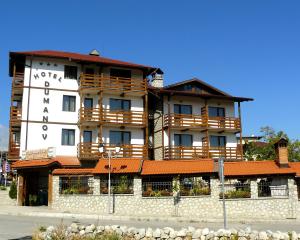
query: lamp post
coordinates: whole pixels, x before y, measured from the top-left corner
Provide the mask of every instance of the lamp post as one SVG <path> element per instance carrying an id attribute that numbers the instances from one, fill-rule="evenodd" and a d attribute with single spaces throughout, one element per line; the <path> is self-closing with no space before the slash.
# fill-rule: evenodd
<path id="1" fill-rule="evenodd" d="M 225 182 L 224 175 L 224 157 L 220 157 L 219 160 L 219 178 L 221 182 L 222 195 L 223 209 L 224 226 L 224 229 L 227 229 L 227 219 L 226 212 L 225 197 L 225 193 L 224 180 Z"/>
<path id="2" fill-rule="evenodd" d="M 108 214 L 111 214 L 111 164 L 112 152 L 115 155 L 119 153 L 121 149 L 119 145 L 117 145 L 114 152 L 111 151 L 111 149 L 108 149 L 107 153 L 108 157 Z M 106 150 L 103 143 L 100 143 L 99 146 L 99 152 L 102 153 L 106 153 Z"/>

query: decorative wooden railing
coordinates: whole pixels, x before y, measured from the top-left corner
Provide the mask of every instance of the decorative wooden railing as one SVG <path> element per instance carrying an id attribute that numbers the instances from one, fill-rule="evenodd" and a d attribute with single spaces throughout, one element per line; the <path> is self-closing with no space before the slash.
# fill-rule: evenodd
<path id="1" fill-rule="evenodd" d="M 120 124 L 140 125 L 145 125 L 147 120 L 147 117 L 145 112 L 141 111 L 114 111 L 107 109 L 103 109 L 102 112 L 102 122 Z"/>
<path id="2" fill-rule="evenodd" d="M 164 115 L 164 126 L 168 127 L 187 128 L 196 128 L 198 127 L 216 129 L 236 130 L 240 130 L 241 126 L 239 118 L 229 117 L 208 117 L 207 115 L 187 114 L 176 114 L 172 113 L 174 114 L 168 114 Z"/>
<path id="3" fill-rule="evenodd" d="M 188 114 L 166 114 L 164 117 L 164 124 L 165 126 L 180 127 L 206 127 L 207 125 L 207 119 L 205 116 L 193 114 L 194 115 Z"/>
<path id="4" fill-rule="evenodd" d="M 20 144 L 18 143 L 12 142 L 11 141 L 9 145 L 8 158 L 10 160 L 15 160 L 19 159 L 20 153 Z"/>
<path id="5" fill-rule="evenodd" d="M 21 111 L 22 109 L 18 107 L 14 106 L 11 106 L 10 109 L 10 121 L 13 123 L 17 123 L 21 121 Z"/>
<path id="6" fill-rule="evenodd" d="M 80 122 L 99 122 L 103 124 L 107 123 L 112 124 L 119 124 L 117 125 L 123 124 L 134 125 L 138 126 L 145 125 L 147 120 L 147 117 L 145 112 L 141 111 L 114 111 L 109 109 L 91 108 L 84 108 L 84 107 L 79 110 L 79 118 Z"/>
<path id="7" fill-rule="evenodd" d="M 242 160 L 242 156 L 240 153 L 239 149 L 236 147 L 229 147 L 219 148 L 196 146 L 190 147 L 176 146 L 172 146 L 169 148 L 170 147 L 165 147 L 165 159 L 192 159 L 207 158 L 218 159 L 223 156 L 225 160 L 230 161 L 238 161 Z"/>
<path id="8" fill-rule="evenodd" d="M 142 79 L 126 78 L 117 77 L 109 76 L 111 77 L 106 77 L 102 75 L 94 74 L 81 74 L 80 77 L 80 90 L 85 90 L 94 89 L 99 90 L 105 92 L 115 92 L 130 93 L 134 92 L 139 93 L 145 93 L 147 90 L 147 83 L 146 79 L 140 80 Z"/>
<path id="9" fill-rule="evenodd" d="M 12 79 L 12 88 L 22 88 L 24 85 L 24 73 L 15 73 Z"/>
<path id="10" fill-rule="evenodd" d="M 208 158 L 208 148 L 206 148 L 199 146 L 190 147 L 176 146 L 172 146 L 170 147 L 165 147 L 165 152 L 164 150 L 165 158 L 166 159 L 191 159 Z"/>
<path id="11" fill-rule="evenodd" d="M 122 145 L 120 146 L 121 150 L 118 154 L 114 155 L 114 157 L 119 158 L 146 158 L 147 152 L 145 145 L 131 144 L 129 145 Z M 93 159 L 98 159 L 102 156 L 100 152 L 99 151 L 99 144 L 97 143 L 82 143 L 78 144 L 78 156 L 79 158 L 84 160 Z M 104 146 L 107 152 L 109 150 L 114 151 L 115 149 L 115 145 L 105 144 Z"/>

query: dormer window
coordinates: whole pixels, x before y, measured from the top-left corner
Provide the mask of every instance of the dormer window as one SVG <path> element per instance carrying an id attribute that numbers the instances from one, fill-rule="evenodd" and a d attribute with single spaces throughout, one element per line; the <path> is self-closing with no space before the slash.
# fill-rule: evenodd
<path id="1" fill-rule="evenodd" d="M 111 70 L 110 68 L 110 76 L 114 78 L 124 78 L 131 79 L 131 70 L 120 69 L 116 69 L 112 68 Z"/>
<path id="2" fill-rule="evenodd" d="M 64 78 L 67 79 L 77 79 L 77 67 L 75 66 L 71 66 L 65 65 L 64 68 Z"/>

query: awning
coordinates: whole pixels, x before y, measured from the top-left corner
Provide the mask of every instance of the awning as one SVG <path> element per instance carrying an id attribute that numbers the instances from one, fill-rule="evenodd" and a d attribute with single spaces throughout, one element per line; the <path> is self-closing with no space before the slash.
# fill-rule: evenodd
<path id="1" fill-rule="evenodd" d="M 129 158 L 120 158 L 118 159 L 111 159 L 111 173 L 115 174 L 136 173 L 140 173 L 141 171 L 142 164 L 143 160 L 139 159 Z M 108 159 L 100 159 L 95 168 L 94 171 L 95 174 L 107 174 L 109 169 Z"/>

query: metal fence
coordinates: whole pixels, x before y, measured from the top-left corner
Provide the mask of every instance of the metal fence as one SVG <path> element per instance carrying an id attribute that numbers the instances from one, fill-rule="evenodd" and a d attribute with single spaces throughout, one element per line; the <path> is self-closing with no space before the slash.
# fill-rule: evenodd
<path id="1" fill-rule="evenodd" d="M 159 181 L 155 182 L 146 181 L 142 183 L 142 196 L 145 197 L 159 197 L 172 196 L 173 194 L 173 186 L 172 181 L 158 182 Z"/>
<path id="2" fill-rule="evenodd" d="M 210 180 L 208 179 L 204 179 L 201 177 L 184 177 L 180 179 L 180 195 L 183 196 L 193 196 L 210 195 L 211 190 L 210 187 Z"/>
<path id="3" fill-rule="evenodd" d="M 225 183 L 224 186 L 224 195 L 225 199 L 245 198 L 251 198 L 251 194 L 250 183 L 234 182 L 236 183 Z M 223 194 L 220 185 L 220 198 L 224 197 L 223 196 Z"/>
<path id="4" fill-rule="evenodd" d="M 281 185 L 272 185 L 271 181 L 265 181 L 263 180 L 258 183 L 258 197 L 287 197 L 288 195 L 288 188 L 287 184 Z"/>
<path id="5" fill-rule="evenodd" d="M 133 186 L 133 178 L 129 176 L 119 176 L 121 177 L 111 179 L 111 193 L 116 194 L 132 194 L 134 193 Z M 101 179 L 100 182 L 100 193 L 103 194 L 108 194 L 108 179 Z"/>
<path id="6" fill-rule="evenodd" d="M 59 180 L 59 193 L 62 194 L 93 194 L 93 178 L 88 176 L 78 176 L 74 177 L 60 177 Z"/>

